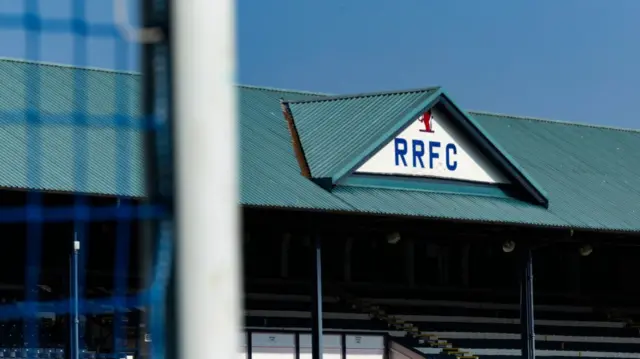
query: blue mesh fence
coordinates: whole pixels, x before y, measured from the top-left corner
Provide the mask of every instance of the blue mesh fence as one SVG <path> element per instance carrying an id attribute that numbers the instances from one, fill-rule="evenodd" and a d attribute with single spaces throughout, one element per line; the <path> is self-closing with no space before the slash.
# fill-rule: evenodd
<path id="1" fill-rule="evenodd" d="M 0 261 L 0 357 L 51 358 L 150 356 L 164 357 L 166 299 L 171 260 L 172 231 L 171 210 L 171 133 L 169 124 L 168 49 L 164 44 L 142 46 L 124 38 L 114 18 L 113 1 L 73 0 L 13 0 L 0 3 L 0 117 L 0 252 L 4 259 Z M 134 23 L 144 14 L 148 23 L 161 24 L 166 15 L 163 1 L 122 1 Z"/>

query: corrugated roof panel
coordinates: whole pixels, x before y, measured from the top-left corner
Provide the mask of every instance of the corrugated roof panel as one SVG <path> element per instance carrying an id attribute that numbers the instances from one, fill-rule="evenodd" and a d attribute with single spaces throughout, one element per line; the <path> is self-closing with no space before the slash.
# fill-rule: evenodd
<path id="1" fill-rule="evenodd" d="M 0 125 L 0 163 L 2 163 L 2 175 L 0 175 L 0 187 L 41 189 L 46 190 L 104 194 L 114 194 L 137 197 L 144 195 L 144 185 L 141 169 L 143 165 L 142 140 L 139 132 L 132 130 L 127 131 L 110 128 L 89 128 L 83 130 L 84 146 L 76 147 L 75 143 L 80 140 L 75 128 L 65 125 L 43 125 L 38 127 L 19 124 L 17 125 Z M 29 148 L 28 135 L 39 139 L 39 164 L 36 177 L 28 178 L 28 161 L 36 161 L 29 157 Z M 130 144 L 128 149 L 125 153 L 118 143 Z M 81 161 L 87 165 L 83 170 L 76 167 Z"/>
<path id="2" fill-rule="evenodd" d="M 289 103 L 311 173 L 313 178 L 331 177 L 355 156 L 363 153 L 372 142 L 378 140 L 392 128 L 408 111 L 413 109 L 439 89 L 437 87 L 412 91 L 338 97 L 323 100 L 295 103 Z"/>
<path id="3" fill-rule="evenodd" d="M 85 129 L 83 134 L 85 146 L 75 147 L 74 143 L 79 140 L 73 127 L 61 125 L 44 125 L 37 129 L 33 126 L 21 125 L 0 125 L 0 163 L 2 163 L 2 174 L 0 180 L 0 187 L 41 189 L 45 190 L 105 194 L 114 194 L 137 197 L 144 195 L 144 185 L 141 169 L 143 165 L 142 140 L 139 132 L 131 130 L 127 131 L 110 128 L 99 128 Z M 39 137 L 40 154 L 38 175 L 28 179 L 28 136 Z M 128 149 L 125 153 L 118 143 L 129 143 Z M 84 169 L 78 169 L 77 165 L 81 161 L 87 165 Z"/>
<path id="4" fill-rule="evenodd" d="M 513 199 L 438 193 L 374 188 L 345 187 L 337 187 L 332 193 L 356 208 L 358 212 L 389 215 L 435 218 L 489 222 L 514 223 L 551 226 L 567 226 L 564 221 L 542 207 L 532 205 Z"/>
<path id="5" fill-rule="evenodd" d="M 640 132 L 479 113 L 471 113 L 482 128 L 510 154 L 549 194 L 550 205 L 547 209 L 510 199 L 370 188 L 340 187 L 329 193 L 302 176 L 294 155 L 291 138 L 279 104 L 280 98 L 292 101 L 315 99 L 311 102 L 290 103 L 314 176 L 330 175 L 335 169 L 381 135 L 369 128 L 385 129 L 391 127 L 398 114 L 424 99 L 431 90 L 361 96 L 358 101 L 350 101 L 348 97 L 319 102 L 316 94 L 241 86 L 239 90 L 240 180 L 240 202 L 245 205 L 358 212 L 491 222 L 498 222 L 591 229 L 640 231 L 640 144 Z M 134 126 L 140 112 L 139 75 L 8 60 L 0 60 L 0 77 L 3 81 L 0 92 L 0 186 L 118 195 L 143 196 L 142 134 L 139 130 L 116 122 L 124 119 Z M 28 178 L 28 135 L 36 136 L 41 149 L 39 182 Z M 87 124 L 78 125 L 73 99 L 78 95 L 85 96 L 87 107 L 82 114 Z M 40 72 L 38 94 L 24 82 L 27 75 Z M 75 172 L 78 163 L 85 163 L 86 176 L 84 183 L 78 183 Z M 34 111 L 42 118 L 39 126 L 26 121 L 27 110 Z M 84 88 L 77 88 L 74 75 L 82 73 L 86 81 Z M 382 122 L 373 127 L 367 120 L 374 111 Z M 86 140 L 82 151 L 78 151 L 78 135 Z M 37 95 L 37 101 L 29 102 L 30 95 Z"/>
<path id="6" fill-rule="evenodd" d="M 0 88 L 0 162 L 2 166 L 0 186 L 8 187 L 134 196 L 144 196 L 143 151 L 142 132 L 135 127 L 140 115 L 140 76 L 135 74 L 54 65 L 4 59 L 0 61 L 0 76 L 4 84 Z M 346 204 L 299 175 L 299 169 L 294 157 L 290 136 L 279 105 L 279 99 L 283 97 L 294 100 L 316 98 L 317 94 L 241 86 L 239 90 L 240 112 L 240 173 L 241 203 L 266 206 L 328 209 L 349 209 Z M 41 150 L 38 181 L 28 177 L 28 134 L 38 141 Z M 36 109 L 40 118 L 40 127 L 27 120 L 27 112 Z M 76 171 L 78 163 L 85 163 L 86 178 L 79 182 Z M 82 113 L 77 113 L 75 100 L 82 97 L 87 105 Z M 36 82 L 37 92 L 27 84 L 32 75 Z M 78 78 L 86 85 L 82 88 L 76 87 Z M 132 126 L 122 126 L 122 119 Z M 84 146 L 78 143 L 84 137 Z"/>
<path id="7" fill-rule="evenodd" d="M 0 89 L 0 110 L 3 115 L 10 114 L 23 114 L 26 109 L 38 109 L 38 113 L 46 119 L 55 116 L 63 117 L 74 113 L 78 100 L 86 103 L 85 111 L 81 115 L 94 118 L 99 117 L 125 116 L 132 118 L 137 118 L 141 112 L 139 75 L 128 73 L 103 70 L 87 69 L 4 59 L 0 59 L 0 78 L 4 81 Z M 85 83 L 84 88 L 77 88 L 76 83 L 77 78 L 82 80 L 77 83 Z M 30 80 L 34 80 L 35 87 L 30 87 Z M 69 118 L 68 124 L 73 124 L 74 120 Z"/>
<path id="8" fill-rule="evenodd" d="M 144 196 L 144 189 L 142 166 L 142 149 L 141 132 L 132 126 L 138 119 L 140 112 L 139 76 L 127 73 L 85 69 L 4 59 L 0 63 L 0 142 L 0 162 L 2 166 L 0 187 L 23 188 L 132 196 Z M 35 139 L 40 148 L 38 158 L 29 158 L 29 139 Z M 28 178 L 28 163 L 39 161 L 39 175 Z M 35 123 L 27 117 L 29 113 L 39 116 L 40 124 Z M 83 99 L 85 106 L 82 110 L 76 108 L 77 99 Z M 83 87 L 78 87 L 77 78 L 82 78 Z M 86 163 L 85 169 L 77 169 L 79 163 Z M 29 86 L 31 76 L 37 86 Z"/>
<path id="9" fill-rule="evenodd" d="M 549 210 L 573 227 L 600 229 L 640 230 L 640 166 L 640 132 L 546 121 L 475 113 L 474 117 L 509 153 L 517 159 L 548 192 L 551 199 Z"/>
<path id="10" fill-rule="evenodd" d="M 311 181 L 301 176 L 299 167 L 294 154 L 290 134 L 280 106 L 280 98 L 293 99 L 304 99 L 313 96 L 309 94 L 254 88 L 240 87 L 239 97 L 240 107 L 240 200 L 242 204 L 258 206 L 302 208 L 333 210 L 350 210 L 349 206 Z"/>

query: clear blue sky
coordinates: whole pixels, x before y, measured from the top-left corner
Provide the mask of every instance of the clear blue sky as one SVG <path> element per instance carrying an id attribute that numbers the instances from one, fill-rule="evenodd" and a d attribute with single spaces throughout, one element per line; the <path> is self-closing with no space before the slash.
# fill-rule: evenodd
<path id="1" fill-rule="evenodd" d="M 636 113 L 640 82 L 640 0 L 546 0 L 526 1 L 496 0 L 454 0 L 444 1 L 422 0 L 239 0 L 237 9 L 238 43 L 238 83 L 333 93 L 352 93 L 442 85 L 461 107 L 471 109 L 625 127 L 640 128 Z M 117 64 L 114 52 L 116 41 L 112 39 L 90 39 L 87 44 L 89 52 L 86 65 L 99 67 L 137 69 L 136 51 L 128 51 L 127 61 Z M 73 64 L 72 38 L 66 35 L 43 34 L 41 60 Z M 26 57 L 23 32 L 4 29 L 0 22 L 0 56 Z M 112 0 L 76 0 L 86 2 L 86 17 L 93 23 L 112 23 Z M 39 0 L 41 16 L 49 18 L 70 18 L 71 0 Z M 4 14 L 20 14 L 24 0 L 0 0 L 0 12 Z"/>
<path id="2" fill-rule="evenodd" d="M 542 1 L 476 0 L 325 0 L 321 1 L 281 0 L 240 0 L 238 10 L 239 32 L 239 81 L 243 83 L 335 93 L 372 91 L 442 85 L 463 108 L 618 126 L 640 128 L 637 112 L 640 102 L 640 0 L 548 0 Z"/>
<path id="3" fill-rule="evenodd" d="M 4 18 L 19 18 L 26 13 L 36 15 L 43 20 L 66 22 L 73 18 L 74 5 L 82 4 L 85 21 L 93 25 L 114 25 L 113 8 L 114 0 L 0 0 L 0 34 L 0 56 L 4 57 L 19 58 L 83 66 L 88 66 L 115 69 L 138 70 L 138 55 L 137 47 L 124 41 L 118 36 L 101 37 L 91 36 L 86 36 L 86 60 L 80 64 L 74 56 L 74 41 L 82 38 L 68 33 L 54 32 L 46 28 L 36 33 L 40 41 L 38 48 L 40 53 L 37 58 L 27 53 L 26 42 L 26 33 L 23 26 L 12 28 Z M 132 20 L 138 20 L 137 1 L 125 0 L 124 4 L 129 4 Z M 27 7 L 29 3 L 38 4 L 35 12 L 27 11 Z M 120 50 L 124 44 L 125 51 L 115 51 L 118 45 Z"/>

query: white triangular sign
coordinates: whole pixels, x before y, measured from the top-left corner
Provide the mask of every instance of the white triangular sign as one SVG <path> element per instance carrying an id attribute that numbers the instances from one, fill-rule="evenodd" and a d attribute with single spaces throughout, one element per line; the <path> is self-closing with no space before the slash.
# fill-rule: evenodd
<path id="1" fill-rule="evenodd" d="M 354 172 L 362 174 L 391 175 L 437 178 L 441 179 L 467 181 L 483 183 L 509 183 L 505 177 L 477 148 L 461 131 L 451 124 L 451 120 L 441 112 L 434 109 L 423 114 Z"/>

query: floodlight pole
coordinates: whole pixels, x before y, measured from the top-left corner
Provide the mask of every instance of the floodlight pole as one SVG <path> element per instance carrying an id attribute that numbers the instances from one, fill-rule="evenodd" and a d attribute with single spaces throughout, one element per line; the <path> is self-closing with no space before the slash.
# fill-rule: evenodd
<path id="1" fill-rule="evenodd" d="M 323 355 L 323 336 L 322 313 L 322 301 L 323 297 L 322 288 L 322 275 L 321 252 L 321 237 L 316 234 L 313 239 L 312 262 L 312 315 L 312 359 L 322 359 Z"/>
<path id="2" fill-rule="evenodd" d="M 80 242 L 77 237 L 77 231 L 74 235 L 73 260 L 73 323 L 73 352 L 75 358 L 80 358 L 79 343 L 79 318 L 78 311 L 79 304 L 78 263 L 80 246 Z"/>
<path id="3" fill-rule="evenodd" d="M 535 359 L 535 341 L 534 318 L 533 288 L 532 249 L 528 246 L 524 251 L 522 260 L 520 301 L 521 306 L 520 311 L 521 336 L 522 344 L 522 359 Z"/>
<path id="4" fill-rule="evenodd" d="M 69 275 L 68 279 L 69 287 L 69 306 L 68 320 L 67 324 L 69 329 L 68 348 L 69 354 L 65 353 L 65 358 L 74 359 L 76 358 L 74 354 L 74 329 L 72 324 L 73 302 L 74 291 L 73 282 L 73 253 L 69 257 Z"/>

